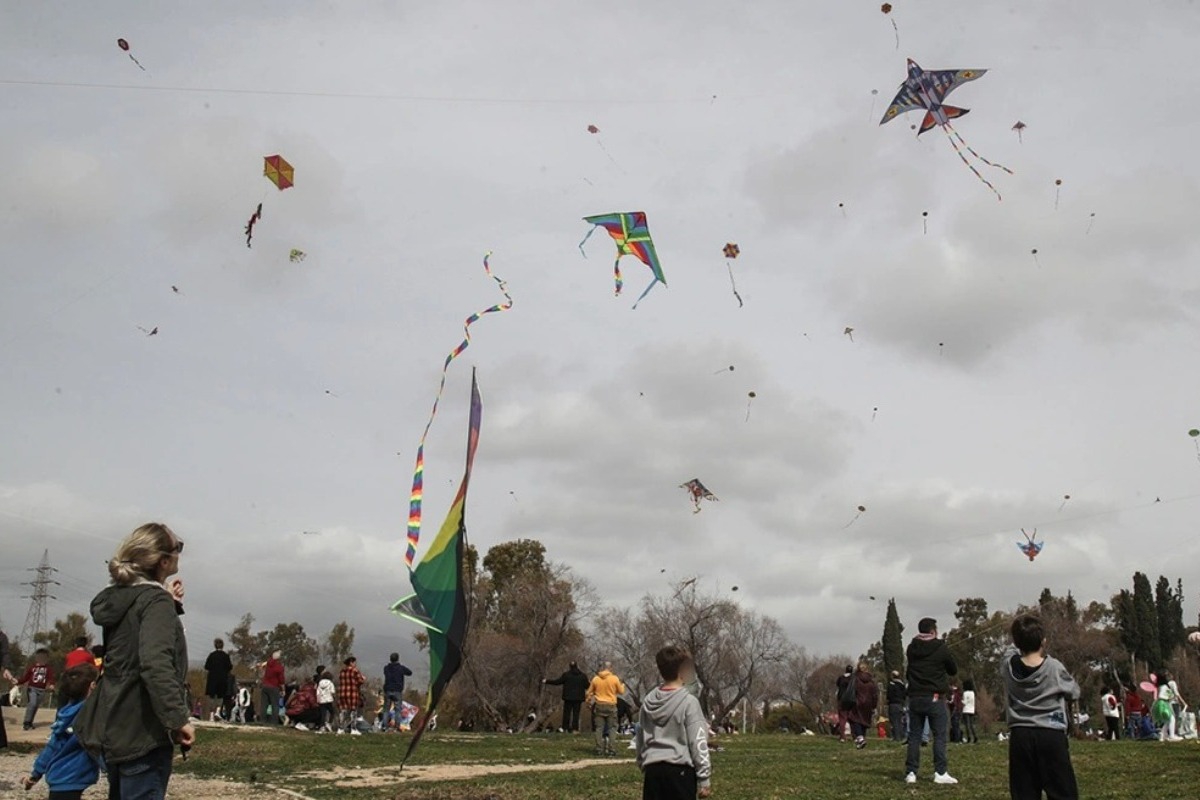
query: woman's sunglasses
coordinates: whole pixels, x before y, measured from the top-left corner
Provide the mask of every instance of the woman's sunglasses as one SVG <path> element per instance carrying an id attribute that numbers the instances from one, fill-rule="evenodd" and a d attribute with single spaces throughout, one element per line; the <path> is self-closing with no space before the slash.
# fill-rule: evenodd
<path id="1" fill-rule="evenodd" d="M 176 539 L 176 544 L 174 549 L 165 552 L 164 555 L 180 555 L 184 550 L 184 541 L 180 539 Z"/>

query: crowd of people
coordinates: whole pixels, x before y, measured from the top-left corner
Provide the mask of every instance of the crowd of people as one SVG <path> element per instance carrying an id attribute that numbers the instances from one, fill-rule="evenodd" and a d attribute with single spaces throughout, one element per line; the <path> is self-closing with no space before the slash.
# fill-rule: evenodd
<path id="1" fill-rule="evenodd" d="M 33 727 L 37 709 L 58 690 L 57 713 L 46 744 L 23 783 L 27 790 L 44 780 L 56 800 L 74 800 L 106 771 L 111 800 L 164 798 L 176 747 L 185 754 L 195 741 L 193 715 L 228 722 L 291 726 L 298 730 L 351 734 L 405 729 L 419 710 L 404 701 L 405 679 L 413 674 L 394 652 L 384 667 L 382 697 L 370 722 L 365 716 L 366 678 L 353 655 L 346 657 L 336 675 L 322 665 L 300 682 L 289 683 L 279 650 L 260 663 L 257 680 L 239 682 L 223 641 L 217 638 L 207 659 L 204 697 L 194 708 L 189 705 L 187 645 L 180 619 L 185 589 L 175 576 L 185 545 L 167 526 L 150 522 L 127 536 L 107 566 L 112 582 L 91 601 L 92 619 L 104 632 L 104 648 L 89 648 L 87 638 L 78 639 L 57 676 L 45 647 L 37 650 L 19 679 L 7 669 L 8 640 L 0 632 L 0 664 L 4 677 L 26 693 L 25 729 Z M 617 732 L 628 732 L 643 775 L 645 799 L 709 797 L 713 728 L 699 704 L 693 659 L 686 650 L 668 645 L 655 655 L 662 682 L 635 703 L 608 661 L 591 678 L 573 661 L 562 675 L 541 682 L 562 688 L 562 732 L 578 734 L 583 705 L 589 707 L 597 755 L 613 756 Z M 947 742 L 978 743 L 977 696 L 971 680 L 956 683 L 957 665 L 933 618 L 924 618 L 906 651 L 907 673 L 892 672 L 882 693 L 868 664 L 848 665 L 837 681 L 836 735 L 865 749 L 872 724 L 905 745 L 904 782 L 917 783 L 924 745 L 932 744 L 933 783 L 957 784 L 949 771 Z M 1038 616 L 1023 613 L 1010 625 L 1012 652 L 1002 663 L 1009 760 L 1010 795 L 1018 800 L 1047 796 L 1069 800 L 1079 797 L 1067 737 L 1072 724 L 1086 726 L 1089 716 L 1071 712 L 1081 690 L 1064 665 L 1046 653 L 1046 637 Z M 1151 738 L 1173 742 L 1195 734 L 1194 719 L 1172 676 L 1164 671 L 1140 687 L 1104 688 L 1100 702 L 1105 738 Z M 1138 688 L 1154 691 L 1151 705 L 1139 697 Z M 527 724 L 534 730 L 538 715 L 531 710 Z M 7 745 L 0 716 L 0 747 Z M 877 715 L 883 699 L 887 717 Z"/>

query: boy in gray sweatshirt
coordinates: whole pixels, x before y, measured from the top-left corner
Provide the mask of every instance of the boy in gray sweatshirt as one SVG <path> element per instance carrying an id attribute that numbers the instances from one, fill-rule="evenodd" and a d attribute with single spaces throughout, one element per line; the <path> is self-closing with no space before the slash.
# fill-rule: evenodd
<path id="1" fill-rule="evenodd" d="M 1040 618 L 1032 614 L 1022 614 L 1013 621 L 1011 629 L 1013 643 L 1019 652 L 1002 663 L 1001 672 L 1006 685 L 1007 699 L 1007 721 L 1010 729 L 1009 750 L 1009 779 L 1011 800 L 1042 800 L 1043 794 L 1050 800 L 1078 800 L 1079 794 L 1069 752 L 1067 733 L 1068 703 L 1079 699 L 1080 688 L 1062 663 L 1045 654 L 1045 636 Z"/>
<path id="2" fill-rule="evenodd" d="M 684 688 L 694 670 L 691 654 L 685 649 L 667 645 L 656 654 L 656 663 L 665 684 L 647 693 L 642 703 L 636 740 L 637 762 L 644 775 L 642 800 L 693 800 L 711 797 L 710 781 L 711 769 L 707 740 L 708 726 L 698 700 Z"/>

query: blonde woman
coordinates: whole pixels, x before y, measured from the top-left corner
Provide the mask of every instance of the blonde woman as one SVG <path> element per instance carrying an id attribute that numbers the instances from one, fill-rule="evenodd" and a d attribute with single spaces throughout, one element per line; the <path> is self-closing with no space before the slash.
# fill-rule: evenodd
<path id="1" fill-rule="evenodd" d="M 184 544 L 165 524 L 149 523 L 136 529 L 123 541 L 107 567 L 112 581 L 91 603 L 92 619 L 103 631 L 106 650 L 104 672 L 76 721 L 76 732 L 86 749 L 106 759 L 111 800 L 163 800 L 171 772 L 174 743 L 190 748 L 195 737 L 186 702 L 187 650 L 177 602 L 182 596 L 182 585 L 176 579 L 168 590 L 166 581 L 177 573 Z"/>

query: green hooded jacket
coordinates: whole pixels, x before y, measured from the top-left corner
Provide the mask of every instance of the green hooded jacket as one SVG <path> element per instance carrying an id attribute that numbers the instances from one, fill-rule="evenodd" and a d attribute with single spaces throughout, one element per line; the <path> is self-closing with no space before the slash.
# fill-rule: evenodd
<path id="1" fill-rule="evenodd" d="M 160 584 L 145 582 L 127 586 L 110 586 L 101 591 L 91 603 L 92 620 L 103 629 L 106 650 L 103 673 L 76 720 L 75 729 L 81 743 L 90 752 L 105 759 L 110 764 L 118 764 L 139 758 L 158 748 L 173 745 L 172 733 L 189 722 L 185 691 L 188 662 L 185 635 L 172 597 Z"/>

